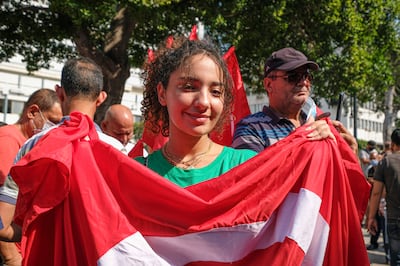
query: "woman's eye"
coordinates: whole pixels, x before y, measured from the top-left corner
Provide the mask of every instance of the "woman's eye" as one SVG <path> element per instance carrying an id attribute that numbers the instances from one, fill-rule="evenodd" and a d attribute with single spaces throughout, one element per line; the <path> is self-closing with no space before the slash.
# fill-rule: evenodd
<path id="1" fill-rule="evenodd" d="M 212 89 L 211 91 L 212 95 L 216 97 L 220 97 L 222 95 L 222 91 L 219 89 Z"/>
<path id="2" fill-rule="evenodd" d="M 187 83 L 185 84 L 181 87 L 185 90 L 190 90 L 190 91 L 195 89 L 195 88 L 191 83 Z"/>

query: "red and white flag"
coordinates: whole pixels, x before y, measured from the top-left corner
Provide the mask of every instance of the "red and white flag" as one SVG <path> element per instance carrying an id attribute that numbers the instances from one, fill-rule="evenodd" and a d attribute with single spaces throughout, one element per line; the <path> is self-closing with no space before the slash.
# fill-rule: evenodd
<path id="1" fill-rule="evenodd" d="M 222 145 L 230 146 L 232 143 L 234 132 L 236 128 L 236 124 L 243 118 L 250 114 L 250 110 L 247 99 L 246 93 L 243 82 L 238 61 L 235 52 L 235 48 L 233 45 L 223 56 L 224 59 L 227 65 L 228 70 L 232 78 L 233 82 L 233 92 L 232 92 L 234 100 L 230 120 L 225 123 L 224 128 L 221 136 L 212 132 L 211 136 L 214 141 Z"/>
<path id="2" fill-rule="evenodd" d="M 188 36 L 189 40 L 198 40 L 199 38 L 198 39 L 197 29 L 197 25 L 193 25 L 189 36 L 189 38 Z"/>
<path id="3" fill-rule="evenodd" d="M 297 129 L 294 133 L 248 161 L 221 176 L 184 189 L 177 186 L 106 144 L 100 141 L 90 118 L 78 113 L 73 113 L 70 120 L 41 139 L 38 143 L 10 172 L 20 188 L 15 217 L 16 222 L 23 226 L 22 251 L 24 265 L 299 265 L 369 265 L 360 225 L 360 214 L 364 212 L 369 192 L 369 186 L 360 170 L 354 171 L 357 158 L 340 137 L 337 144 L 329 139 L 318 141 L 308 141 L 304 128 Z M 352 177 L 348 177 L 348 168 L 351 168 Z M 357 190 L 351 186 L 357 184 Z"/>

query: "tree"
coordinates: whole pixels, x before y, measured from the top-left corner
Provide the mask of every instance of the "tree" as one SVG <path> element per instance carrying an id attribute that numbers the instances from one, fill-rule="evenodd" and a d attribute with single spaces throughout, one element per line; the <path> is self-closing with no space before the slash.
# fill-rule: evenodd
<path id="1" fill-rule="evenodd" d="M 4 1 L 0 14 L 2 18 L 0 25 L 0 61 L 6 60 L 16 53 L 23 55 L 30 70 L 48 66 L 48 62 L 53 58 L 64 59 L 77 53 L 92 58 L 102 67 L 109 96 L 108 101 L 100 108 L 95 121 L 101 120 L 107 106 L 121 101 L 125 82 L 129 75 L 129 67 L 140 67 L 146 56 L 147 48 L 155 48 L 158 43 L 171 34 L 188 34 L 192 25 L 199 20 L 206 24 L 207 38 L 219 44 L 222 52 L 234 44 L 244 80 L 249 91 L 262 91 L 262 71 L 265 58 L 273 51 L 286 46 L 292 46 L 302 51 L 320 64 L 321 70 L 317 75 L 314 86 L 314 98 L 322 97 L 335 100 L 342 91 L 350 95 L 356 94 L 360 103 L 375 100 L 382 104 L 386 90 L 392 86 L 398 87 L 392 56 L 397 47 L 399 32 L 397 23 L 399 11 L 397 1 L 369 0 L 352 1 L 348 0 L 283 0 L 273 1 L 251 0 L 234 0 L 230 1 L 212 0 L 199 1 L 189 0 L 141 0 L 120 1 L 114 0 L 96 1 L 82 0 L 49 0 L 47 6 L 32 5 L 31 1 Z"/>
<path id="2" fill-rule="evenodd" d="M 147 48 L 153 46 L 171 33 L 168 28 L 177 28 L 178 22 L 170 26 L 163 5 L 171 5 L 171 1 L 116 1 L 112 0 L 102 1 L 74 1 L 55 0 L 38 6 L 31 1 L 4 1 L 0 14 L 2 18 L 0 30 L 1 36 L 1 44 L 0 61 L 6 60 L 16 54 L 21 54 L 27 64 L 28 70 L 33 71 L 43 67 L 48 67 L 49 62 L 53 57 L 62 60 L 77 54 L 91 58 L 103 68 L 105 89 L 108 93 L 107 101 L 100 107 L 96 114 L 96 122 L 101 121 L 105 111 L 109 105 L 121 102 L 125 83 L 130 74 L 131 67 L 140 66 L 145 58 Z"/>
<path id="3" fill-rule="evenodd" d="M 143 132 L 144 127 L 144 123 L 142 122 L 135 122 L 134 125 L 134 139 L 137 140 L 141 139 Z"/>

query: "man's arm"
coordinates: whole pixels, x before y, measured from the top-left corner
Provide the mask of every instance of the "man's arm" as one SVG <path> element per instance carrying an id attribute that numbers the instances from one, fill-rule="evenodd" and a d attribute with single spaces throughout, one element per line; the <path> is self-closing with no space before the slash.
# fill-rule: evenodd
<path id="1" fill-rule="evenodd" d="M 13 242 L 19 242 L 21 238 L 21 228 L 12 222 L 14 217 L 16 201 L 18 196 L 18 187 L 9 174 L 6 179 L 4 184 L 0 188 L 0 216 L 3 227 L 0 230 L 0 240 L 4 241 Z"/>
<path id="2" fill-rule="evenodd" d="M 3 227 L 0 231 L 0 240 L 4 241 L 15 242 L 19 242 L 21 239 L 21 228 L 16 224 L 13 221 L 15 210 L 16 201 L 18 196 L 18 187 L 10 175 L 8 175 L 4 183 L 0 188 L 0 217 L 2 221 Z M 37 134 L 33 137 L 27 140 L 18 152 L 14 160 L 14 165 L 25 155 L 29 152 L 43 135 L 44 131 Z"/>
<path id="3" fill-rule="evenodd" d="M 3 227 L 0 231 L 0 240 L 4 241 L 13 242 L 17 242 L 21 241 L 21 227 L 14 223 L 13 222 L 13 218 L 15 210 L 15 205 L 6 202 L 0 201 L 0 215 L 3 226 Z"/>
<path id="4" fill-rule="evenodd" d="M 369 208 L 367 219 L 367 227 L 370 233 L 374 235 L 376 234 L 378 226 L 377 227 L 377 222 L 375 218 L 375 215 L 379 207 L 380 200 L 382 195 L 382 192 L 384 187 L 384 183 L 380 181 L 374 180 L 372 192 L 370 197 Z"/>
<path id="5" fill-rule="evenodd" d="M 238 149 L 248 149 L 253 150 L 257 152 L 262 152 L 265 148 L 265 140 L 264 140 L 257 134 L 257 130 L 249 123 L 245 123 L 241 120 L 237 125 L 236 129 L 235 130 L 231 147 Z"/>

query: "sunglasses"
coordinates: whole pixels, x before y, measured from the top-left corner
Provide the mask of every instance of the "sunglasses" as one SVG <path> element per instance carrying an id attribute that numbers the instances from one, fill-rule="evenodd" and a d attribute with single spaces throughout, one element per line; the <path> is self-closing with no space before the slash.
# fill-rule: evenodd
<path id="1" fill-rule="evenodd" d="M 288 74 L 279 76 L 277 75 L 271 75 L 267 77 L 270 78 L 273 80 L 274 80 L 277 78 L 281 78 L 287 81 L 287 82 L 296 84 L 300 82 L 302 80 L 307 80 L 311 82 L 313 80 L 313 76 L 308 70 L 305 72 L 288 72 L 286 73 Z"/>

